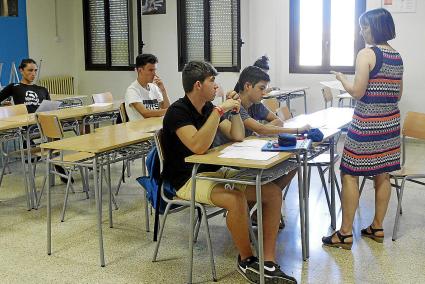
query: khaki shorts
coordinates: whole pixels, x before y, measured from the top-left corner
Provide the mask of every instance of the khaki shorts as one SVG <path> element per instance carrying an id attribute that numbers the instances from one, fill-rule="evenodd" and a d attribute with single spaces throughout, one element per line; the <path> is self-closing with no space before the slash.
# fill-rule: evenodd
<path id="1" fill-rule="evenodd" d="M 215 205 L 211 200 L 211 193 L 214 187 L 219 184 L 223 184 L 223 182 L 220 182 L 208 180 L 202 180 L 196 179 L 196 191 L 195 198 L 196 202 L 202 203 L 204 204 Z M 224 167 L 215 172 L 204 172 L 199 174 L 198 176 L 212 177 L 223 178 L 230 178 L 236 175 L 240 171 L 233 169 Z M 186 200 L 190 200 L 191 198 L 192 179 L 190 178 L 177 192 L 177 197 Z M 247 185 L 241 184 L 234 184 L 234 190 L 245 191 Z"/>

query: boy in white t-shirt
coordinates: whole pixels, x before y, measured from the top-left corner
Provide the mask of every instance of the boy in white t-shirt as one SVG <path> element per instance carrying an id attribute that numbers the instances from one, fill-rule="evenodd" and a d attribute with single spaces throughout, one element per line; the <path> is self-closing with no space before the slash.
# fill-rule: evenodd
<path id="1" fill-rule="evenodd" d="M 163 116 L 170 104 L 166 90 L 162 81 L 156 74 L 157 65 L 158 61 L 157 57 L 151 54 L 142 54 L 137 56 L 136 61 L 137 80 L 135 81 L 127 88 L 125 96 L 125 108 L 130 121 L 146 118 Z"/>

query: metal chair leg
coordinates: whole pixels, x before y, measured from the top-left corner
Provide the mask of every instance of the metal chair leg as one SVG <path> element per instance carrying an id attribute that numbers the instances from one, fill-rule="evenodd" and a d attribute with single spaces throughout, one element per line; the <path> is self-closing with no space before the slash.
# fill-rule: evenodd
<path id="1" fill-rule="evenodd" d="M 202 212 L 202 218 L 204 222 L 206 231 L 207 243 L 208 250 L 210 258 L 210 262 L 213 279 L 214 282 L 218 281 L 217 280 L 215 267 L 213 253 L 211 240 L 208 222 L 205 207 L 202 206 L 201 208 Z"/>
<path id="2" fill-rule="evenodd" d="M 400 189 L 400 192 L 398 197 L 398 201 L 396 213 L 395 222 L 393 230 L 392 240 L 395 241 L 397 236 L 397 232 L 399 227 L 400 212 L 402 200 L 403 193 L 404 187 L 406 181 L 406 177 L 404 178 L 403 178 Z"/>
<path id="3" fill-rule="evenodd" d="M 319 174 L 322 184 L 324 190 L 327 203 L 329 211 L 330 213 L 331 211 L 331 202 L 329 196 L 328 190 L 327 188 L 327 184 L 326 184 L 324 175 L 323 170 L 322 168 L 318 166 L 318 170 Z"/>
<path id="4" fill-rule="evenodd" d="M 159 248 L 162 238 L 163 232 L 165 225 L 169 210 L 170 210 L 171 205 L 172 204 L 168 203 L 165 210 L 163 217 L 163 220 L 162 225 L 160 229 L 160 232 L 154 252 L 152 261 L 154 262 L 156 261 Z"/>
<path id="5" fill-rule="evenodd" d="M 398 180 L 399 179 L 395 178 L 396 190 L 397 198 L 399 198 L 400 192 L 400 188 L 398 184 Z M 400 203 L 400 215 L 404 214 L 402 212 L 402 206 Z"/>
<path id="6" fill-rule="evenodd" d="M 364 188 L 365 183 L 367 178 L 368 177 L 364 176 L 362 182 L 360 186 L 359 193 L 359 197 L 360 197 Z"/>
<path id="7" fill-rule="evenodd" d="M 194 239 L 195 244 L 197 241 L 198 236 L 200 228 L 202 221 L 202 212 L 200 208 L 196 206 L 198 214 L 195 226 Z"/>
<path id="8" fill-rule="evenodd" d="M 71 183 L 71 179 L 72 171 L 69 171 L 68 178 L 68 180 L 65 195 L 63 207 L 61 217 L 61 222 L 64 222 L 65 213 L 67 205 L 68 198 L 69 194 L 69 190 Z"/>

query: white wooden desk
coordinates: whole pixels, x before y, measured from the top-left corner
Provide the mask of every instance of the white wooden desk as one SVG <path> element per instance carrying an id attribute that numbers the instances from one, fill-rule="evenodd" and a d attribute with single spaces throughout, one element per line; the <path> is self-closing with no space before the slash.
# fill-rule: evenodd
<path id="1" fill-rule="evenodd" d="M 290 101 L 291 99 L 303 97 L 304 99 L 304 106 L 305 114 L 307 114 L 307 107 L 306 90 L 310 88 L 308 87 L 291 87 L 287 88 L 283 88 L 278 90 L 271 91 L 268 95 L 263 97 L 265 99 L 269 99 L 274 98 L 281 102 L 285 101 L 289 110 L 290 110 Z"/>
<path id="2" fill-rule="evenodd" d="M 204 179 L 206 178 L 197 176 L 197 170 L 201 164 L 205 164 L 222 166 L 237 167 L 250 172 L 255 179 L 248 180 L 241 177 L 235 177 L 231 179 L 213 179 L 222 182 L 229 182 L 246 184 L 251 185 L 255 185 L 256 189 L 258 233 L 258 250 L 260 265 L 260 283 L 264 283 L 264 262 L 263 239 L 262 200 L 261 202 L 261 186 L 272 181 L 288 172 L 291 165 L 284 162 L 295 155 L 293 153 L 279 152 L 277 156 L 265 161 L 239 159 L 219 158 L 220 152 L 226 145 L 224 145 L 210 150 L 206 154 L 200 155 L 193 155 L 186 158 L 185 162 L 194 164 L 192 175 L 192 185 L 190 215 L 189 248 L 190 253 L 189 260 L 188 283 L 192 283 L 193 253 L 193 236 L 194 228 L 196 179 Z M 297 154 L 298 163 L 292 163 L 292 170 L 294 167 L 298 168 L 299 193 L 300 207 L 301 234 L 303 253 L 303 258 L 306 259 L 305 242 L 304 221 L 305 212 L 304 203 L 304 198 L 303 194 L 305 190 L 302 187 L 302 176 L 300 164 L 300 156 Z"/>
<path id="3" fill-rule="evenodd" d="M 97 214 L 97 221 L 99 245 L 99 254 L 101 267 L 105 267 L 102 226 L 102 217 L 101 190 L 98 183 L 98 168 L 106 165 L 107 169 L 109 196 L 109 224 L 112 228 L 112 199 L 110 174 L 111 154 L 113 151 L 127 147 L 141 144 L 153 138 L 153 134 L 144 132 L 139 130 L 135 130 L 128 127 L 124 127 L 123 124 L 108 127 L 104 130 L 89 134 L 69 138 L 57 141 L 41 144 L 40 148 L 48 150 L 48 156 L 46 160 L 46 172 L 48 176 L 50 173 L 51 154 L 53 150 L 68 150 L 82 152 L 92 153 L 94 156 L 92 164 L 94 180 L 94 186 Z M 51 208 L 50 185 L 48 181 L 47 186 L 47 254 L 51 255 Z"/>

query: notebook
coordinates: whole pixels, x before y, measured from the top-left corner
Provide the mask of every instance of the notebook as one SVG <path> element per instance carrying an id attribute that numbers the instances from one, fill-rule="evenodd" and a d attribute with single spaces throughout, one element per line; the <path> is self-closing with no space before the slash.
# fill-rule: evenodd
<path id="1" fill-rule="evenodd" d="M 57 110 L 62 103 L 61 101 L 55 101 L 47 100 L 43 100 L 35 112 L 37 113 L 41 112 Z"/>

